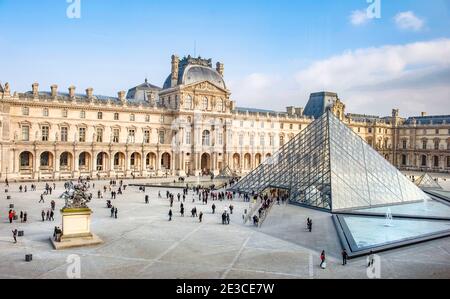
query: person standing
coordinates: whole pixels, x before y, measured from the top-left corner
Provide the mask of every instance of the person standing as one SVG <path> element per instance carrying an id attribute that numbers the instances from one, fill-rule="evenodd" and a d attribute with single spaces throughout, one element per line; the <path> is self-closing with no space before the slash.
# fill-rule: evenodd
<path id="1" fill-rule="evenodd" d="M 45 212 L 43 209 L 41 213 L 42 221 L 43 223 L 45 220 Z"/>
<path id="2" fill-rule="evenodd" d="M 320 257 L 321 261 L 320 266 L 323 270 L 324 269 L 326 268 L 326 258 L 325 251 L 323 250 Z"/>
<path id="3" fill-rule="evenodd" d="M 14 218 L 14 214 L 12 210 L 10 210 L 8 214 L 8 218 L 11 225 L 12 223 Z"/>
<path id="4" fill-rule="evenodd" d="M 111 218 L 115 217 L 114 216 L 115 209 L 113 205 L 111 208 Z"/>
<path id="5" fill-rule="evenodd" d="M 199 222 L 202 223 L 203 216 L 203 212 L 200 212 L 199 217 Z"/>
<path id="6" fill-rule="evenodd" d="M 229 207 L 230 210 L 230 214 L 233 214 L 233 211 L 234 207 L 235 206 L 231 205 Z"/>
<path id="7" fill-rule="evenodd" d="M 172 220 L 173 213 L 171 208 L 169 211 L 169 215 L 168 213 L 169 217 L 169 221 L 173 221 Z"/>
<path id="8" fill-rule="evenodd" d="M 115 213 L 114 211 L 115 217 L 115 219 L 118 219 L 118 210 L 119 209 L 115 208 Z"/>
<path id="9" fill-rule="evenodd" d="M 344 267 L 347 263 L 348 255 L 348 254 L 345 248 L 342 252 L 343 264 Z"/>
<path id="10" fill-rule="evenodd" d="M 23 216 L 23 211 L 21 211 L 20 214 L 20 219 L 21 223 L 23 223 L 23 219 L 24 215 Z"/>
<path id="11" fill-rule="evenodd" d="M 27 221 L 27 212 L 24 212 L 23 221 L 25 224 Z"/>
<path id="12" fill-rule="evenodd" d="M 215 211 L 216 207 L 214 203 L 212 206 L 212 214 L 215 214 Z"/>
<path id="13" fill-rule="evenodd" d="M 54 213 L 52 209 L 50 212 L 50 218 L 49 219 L 50 221 L 54 221 Z"/>
<path id="14" fill-rule="evenodd" d="M 18 243 L 17 242 L 17 240 L 18 230 L 16 229 L 12 231 L 13 234 L 14 244 Z"/>

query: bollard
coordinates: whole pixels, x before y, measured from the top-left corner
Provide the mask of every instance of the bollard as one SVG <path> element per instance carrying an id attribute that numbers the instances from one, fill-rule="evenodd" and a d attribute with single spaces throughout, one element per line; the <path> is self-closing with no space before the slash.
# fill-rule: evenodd
<path id="1" fill-rule="evenodd" d="M 25 261 L 27 262 L 31 262 L 32 260 L 32 254 L 28 254 L 26 255 L 25 256 Z"/>

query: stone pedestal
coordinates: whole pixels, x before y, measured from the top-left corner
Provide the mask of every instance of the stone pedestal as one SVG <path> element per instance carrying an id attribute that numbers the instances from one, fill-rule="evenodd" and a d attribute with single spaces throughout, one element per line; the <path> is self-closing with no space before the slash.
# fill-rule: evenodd
<path id="1" fill-rule="evenodd" d="M 62 234 L 59 242 L 55 241 L 54 238 L 51 238 L 54 248 L 58 250 L 76 247 L 81 247 L 102 244 L 103 242 L 99 237 L 91 233 L 90 227 L 92 211 L 88 208 L 82 209 L 65 209 L 61 210 L 62 216 Z"/>

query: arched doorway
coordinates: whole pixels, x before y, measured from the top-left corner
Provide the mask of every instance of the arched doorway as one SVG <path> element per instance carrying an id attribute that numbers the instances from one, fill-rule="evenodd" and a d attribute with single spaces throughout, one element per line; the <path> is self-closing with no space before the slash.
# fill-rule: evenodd
<path id="1" fill-rule="evenodd" d="M 262 161 L 262 157 L 261 154 L 256 154 L 255 157 L 255 168 L 259 166 L 260 165 Z"/>
<path id="2" fill-rule="evenodd" d="M 169 153 L 164 153 L 161 158 L 161 165 L 163 170 L 170 170 L 171 166 L 171 157 Z"/>
<path id="3" fill-rule="evenodd" d="M 201 167 L 202 173 L 206 175 L 210 173 L 211 165 L 211 157 L 209 154 L 205 153 L 201 156 Z"/>
<path id="4" fill-rule="evenodd" d="M 97 171 L 108 171 L 108 164 L 109 158 L 107 153 L 103 152 L 102 152 L 97 155 L 96 163 L 96 167 Z"/>
<path id="5" fill-rule="evenodd" d="M 91 155 L 87 152 L 82 152 L 79 156 L 79 170 L 83 172 L 87 172 L 91 170 Z"/>
<path id="6" fill-rule="evenodd" d="M 247 153 L 247 154 L 244 155 L 244 169 L 246 170 L 250 170 L 251 168 L 251 155 Z"/>
<path id="7" fill-rule="evenodd" d="M 20 161 L 20 165 L 19 169 L 21 171 L 19 172 L 30 173 L 33 171 L 33 156 L 30 152 L 26 151 L 24 152 L 22 152 L 19 157 Z"/>
<path id="8" fill-rule="evenodd" d="M 60 171 L 67 172 L 73 171 L 73 156 L 72 154 L 68 152 L 65 152 L 60 155 Z"/>
<path id="9" fill-rule="evenodd" d="M 40 170 L 45 171 L 49 171 L 53 170 L 53 166 L 54 166 L 53 162 L 54 158 L 53 154 L 47 151 L 48 152 L 43 152 L 40 156 Z"/>
<path id="10" fill-rule="evenodd" d="M 121 152 L 117 152 L 114 156 L 114 170 L 117 171 L 124 171 L 125 167 L 125 154 Z"/>
<path id="11" fill-rule="evenodd" d="M 240 169 L 240 155 L 236 153 L 236 154 L 233 155 L 233 170 L 237 171 L 238 170 Z"/>
<path id="12" fill-rule="evenodd" d="M 156 161 L 157 159 L 156 154 L 152 153 L 148 153 L 146 157 L 146 166 L 147 170 L 156 170 Z"/>
<path id="13" fill-rule="evenodd" d="M 141 155 L 139 153 L 135 152 L 130 157 L 130 167 L 132 171 L 140 171 L 141 165 Z"/>

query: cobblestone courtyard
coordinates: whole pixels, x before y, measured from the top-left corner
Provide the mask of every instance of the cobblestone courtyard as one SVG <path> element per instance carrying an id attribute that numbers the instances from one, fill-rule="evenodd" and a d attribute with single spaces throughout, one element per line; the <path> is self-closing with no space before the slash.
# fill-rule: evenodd
<path id="1" fill-rule="evenodd" d="M 173 222 L 168 221 L 169 202 L 165 198 L 166 188 L 147 188 L 146 192 L 150 197 L 150 205 L 144 203 L 144 194 L 135 187 L 128 187 L 124 193 L 111 203 L 118 208 L 118 219 L 110 218 L 110 210 L 106 208 L 106 199 L 97 199 L 97 190 L 108 182 L 95 182 L 96 188 L 92 191 L 94 198 L 90 205 L 94 212 L 92 220 L 92 231 L 106 242 L 99 246 L 61 251 L 54 251 L 49 239 L 55 226 L 60 226 L 61 218 L 59 210 L 65 203 L 57 197 L 63 192 L 63 182 L 58 182 L 52 196 L 47 196 L 44 203 L 38 203 L 45 183 L 37 183 L 38 191 L 19 194 L 19 184 L 11 184 L 10 189 L 11 200 L 7 200 L 1 183 L 0 212 L 0 278 L 67 278 L 68 257 L 75 254 L 81 258 L 81 278 L 227 278 L 366 278 L 366 258 L 351 260 L 346 267 L 341 265 L 339 241 L 329 214 L 291 206 L 275 206 L 261 229 L 242 223 L 242 212 L 250 205 L 241 201 L 232 201 L 235 208 L 230 225 L 221 225 L 221 212 L 230 205 L 231 201 L 215 202 L 217 209 L 215 216 L 211 210 L 212 201 L 206 206 L 198 202 L 192 203 L 192 191 L 187 197 L 185 205 L 185 218 L 179 215 L 179 204 L 175 196 Z M 381 278 L 450 278 L 450 239 L 446 238 L 387 252 L 381 254 Z M 9 203 L 14 203 L 16 212 L 28 211 L 28 224 L 17 222 L 9 224 L 7 217 Z M 42 222 L 40 212 L 49 209 L 52 198 L 58 204 L 54 222 Z M 205 214 L 203 223 L 199 223 L 198 218 L 190 218 L 190 211 L 194 206 Z M 324 270 L 319 268 L 321 250 L 326 250 L 328 257 L 328 267 Z M 11 231 L 16 228 L 25 232 L 25 236 L 18 238 L 18 244 L 13 244 Z M 313 218 L 315 224 L 313 233 L 306 232 L 305 225 L 307 217 Z M 29 263 L 24 260 L 25 254 L 33 254 L 33 261 Z M 168 189 L 176 195 L 182 189 Z M 450 191 L 450 180 L 443 184 Z M 158 199 L 158 190 L 163 195 L 163 199 Z"/>

